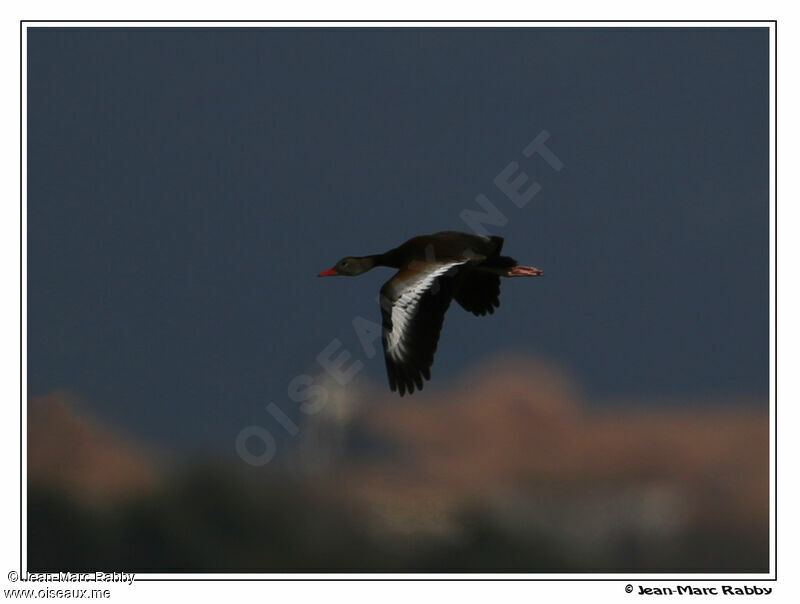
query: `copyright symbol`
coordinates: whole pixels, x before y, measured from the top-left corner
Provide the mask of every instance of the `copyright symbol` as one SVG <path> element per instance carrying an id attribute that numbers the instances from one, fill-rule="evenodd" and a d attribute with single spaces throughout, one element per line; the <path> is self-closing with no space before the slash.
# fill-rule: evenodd
<path id="1" fill-rule="evenodd" d="M 627 584 L 625 588 L 626 593 L 632 593 L 633 589 L 633 587 L 631 584 Z"/>
<path id="2" fill-rule="evenodd" d="M 10 571 L 8 574 L 8 578 L 10 582 L 17 582 L 19 577 L 17 572 L 15 571 Z"/>

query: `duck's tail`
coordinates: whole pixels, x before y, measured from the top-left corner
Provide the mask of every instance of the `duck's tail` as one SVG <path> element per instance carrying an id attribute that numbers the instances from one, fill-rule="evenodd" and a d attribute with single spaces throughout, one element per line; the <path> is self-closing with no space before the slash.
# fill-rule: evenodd
<path id="1" fill-rule="evenodd" d="M 541 276 L 544 272 L 534 267 L 521 266 L 515 259 L 507 256 L 491 256 L 482 260 L 473 268 L 482 272 L 486 272 L 505 277 Z"/>

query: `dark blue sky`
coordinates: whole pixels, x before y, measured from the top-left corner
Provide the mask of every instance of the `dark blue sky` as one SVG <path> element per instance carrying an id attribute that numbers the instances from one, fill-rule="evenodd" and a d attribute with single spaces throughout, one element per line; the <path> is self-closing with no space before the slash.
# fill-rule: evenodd
<path id="1" fill-rule="evenodd" d="M 357 315 L 378 321 L 377 290 L 391 273 L 382 268 L 356 279 L 318 279 L 314 276 L 343 256 L 381 252 L 417 234 L 466 228 L 459 215 L 484 193 L 509 220 L 491 231 L 506 238 L 506 253 L 545 270 L 545 279 L 504 281 L 501 309 L 481 320 L 453 307 L 446 318 L 430 389 L 445 387 L 462 371 L 509 350 L 547 358 L 571 371 L 591 397 L 731 394 L 768 395 L 768 29 L 145 29 L 29 29 L 28 33 L 28 365 L 31 396 L 66 386 L 84 394 L 101 414 L 165 445 L 230 447 L 233 438 L 244 425 L 264 422 L 266 403 L 287 405 L 286 386 L 297 373 L 314 372 L 316 354 L 335 337 L 367 364 L 360 378 L 386 384 L 382 358 L 365 359 L 350 322 Z M 516 208 L 493 184 L 494 177 L 512 160 L 541 185 L 541 192 L 524 208 Z M 564 167 L 560 172 L 521 151 L 543 129 Z"/>

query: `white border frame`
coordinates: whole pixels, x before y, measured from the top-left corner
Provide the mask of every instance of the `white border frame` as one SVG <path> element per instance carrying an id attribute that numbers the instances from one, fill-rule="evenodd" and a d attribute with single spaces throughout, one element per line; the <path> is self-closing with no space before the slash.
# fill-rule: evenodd
<path id="1" fill-rule="evenodd" d="M 330 28 L 353 27 L 468 28 L 479 27 L 550 28 L 561 27 L 580 28 L 627 27 L 631 28 L 664 27 L 734 28 L 741 27 L 769 28 L 770 65 L 770 284 L 770 573 L 551 573 L 454 573 L 444 574 L 422 573 L 272 573 L 212 574 L 198 573 L 176 574 L 137 574 L 137 580 L 176 581 L 331 580 L 442 580 L 581 581 L 616 581 L 627 580 L 637 583 L 645 581 L 716 581 L 734 585 L 741 580 L 777 580 L 776 555 L 776 330 L 776 170 L 776 23 L 768 21 L 508 21 L 475 22 L 468 21 L 277 21 L 25 21 L 21 22 L 21 66 L 22 70 L 21 111 L 21 219 L 23 227 L 21 233 L 22 333 L 21 342 L 22 402 L 27 401 L 27 112 L 27 30 L 31 28 L 58 27 L 148 27 L 195 28 L 218 27 L 232 28 L 315 27 Z M 26 541 L 27 513 L 27 491 L 23 487 L 21 495 L 21 536 L 22 572 L 27 568 L 27 545 Z M 20 442 L 22 478 L 27 474 L 27 437 L 23 428 Z M 21 426 L 27 426 L 27 405 L 21 404 Z"/>

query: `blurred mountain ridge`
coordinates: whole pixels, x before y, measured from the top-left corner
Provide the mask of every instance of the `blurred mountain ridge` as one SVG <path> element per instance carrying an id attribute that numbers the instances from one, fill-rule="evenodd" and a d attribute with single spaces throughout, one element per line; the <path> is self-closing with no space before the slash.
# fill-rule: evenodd
<path id="1" fill-rule="evenodd" d="M 494 360 L 453 385 L 401 399 L 377 388 L 341 387 L 327 380 L 328 404 L 316 414 L 306 416 L 284 459 L 262 469 L 224 460 L 173 460 L 126 439 L 75 410 L 75 402 L 60 392 L 29 402 L 29 484 L 33 489 L 31 523 L 49 526 L 50 540 L 67 515 L 83 518 L 101 559 L 122 561 L 130 568 L 194 570 L 482 570 L 576 571 L 607 570 L 765 570 L 768 566 L 769 486 L 769 416 L 766 401 L 719 397 L 693 400 L 671 408 L 649 405 L 599 408 L 587 404 L 575 380 L 558 368 L 540 360 L 509 357 Z M 37 539 L 34 526 L 29 558 L 50 567 L 58 558 Z M 119 534 L 155 532 L 157 536 L 129 551 Z M 65 539 L 65 562 L 76 562 L 75 551 L 87 537 L 72 535 Z M 151 550 L 156 542 L 171 544 L 156 557 Z M 106 509 L 100 516 L 90 511 L 104 500 Z M 346 555 L 335 552 L 342 542 L 350 543 Z"/>

